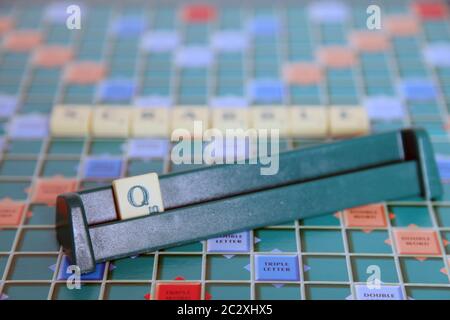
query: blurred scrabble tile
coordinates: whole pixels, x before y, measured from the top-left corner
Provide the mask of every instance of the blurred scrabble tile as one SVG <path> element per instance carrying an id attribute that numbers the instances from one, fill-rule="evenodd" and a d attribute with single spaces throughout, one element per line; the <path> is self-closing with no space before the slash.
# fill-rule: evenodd
<path id="1" fill-rule="evenodd" d="M 191 23 L 205 23 L 210 22 L 216 20 L 217 14 L 216 8 L 214 6 L 206 4 L 191 4 L 185 6 L 182 11 L 182 18 L 184 22 Z"/>
<path id="2" fill-rule="evenodd" d="M 84 169 L 84 177 L 90 179 L 113 179 L 121 177 L 122 164 L 122 160 L 117 158 L 96 158 L 88 157 L 85 162 Z"/>
<path id="3" fill-rule="evenodd" d="M 101 102 L 106 103 L 126 103 L 131 101 L 134 95 L 136 88 L 134 80 L 130 79 L 106 79 L 101 82 L 98 89 L 98 98 Z"/>
<path id="4" fill-rule="evenodd" d="M 394 229 L 394 236 L 397 250 L 399 254 L 418 255 L 441 255 L 441 250 L 439 245 L 438 236 L 436 231 L 427 229 L 411 228 L 406 229 Z"/>
<path id="5" fill-rule="evenodd" d="M 445 2 L 429 1 L 418 1 L 413 3 L 412 7 L 417 16 L 424 20 L 440 20 L 448 18 L 449 15 L 447 6 Z"/>
<path id="6" fill-rule="evenodd" d="M 352 107 L 350 106 L 336 107 L 335 106 L 330 108 L 330 117 L 329 119 L 330 123 L 329 127 L 331 136 L 336 137 L 342 137 L 363 135 L 369 133 L 369 121 L 366 110 L 362 107 Z"/>
<path id="7" fill-rule="evenodd" d="M 103 80 L 106 74 L 106 70 L 105 66 L 101 63 L 92 61 L 83 61 L 81 62 L 73 62 L 68 65 L 65 69 L 64 74 L 64 80 L 69 83 L 78 84 L 93 84 Z"/>
<path id="8" fill-rule="evenodd" d="M 136 137 L 165 137 L 169 135 L 170 125 L 170 112 L 168 108 L 133 108 L 131 118 L 131 136 Z"/>
<path id="9" fill-rule="evenodd" d="M 55 45 L 45 46 L 39 48 L 34 52 L 33 59 L 33 63 L 35 66 L 48 68 L 57 67 L 64 65 L 70 61 L 73 57 L 73 53 L 72 49 L 68 47 Z"/>
<path id="10" fill-rule="evenodd" d="M 372 228 L 387 228 L 387 223 L 385 209 L 384 204 L 370 204 L 372 205 L 367 205 L 344 210 L 343 213 L 345 222 L 347 227 Z"/>
<path id="11" fill-rule="evenodd" d="M 123 220 L 148 215 L 164 211 L 158 175 L 155 173 L 150 173 L 146 174 L 115 180 L 114 180 L 112 184 L 114 194 L 119 216 Z"/>
<path id="12" fill-rule="evenodd" d="M 249 113 L 247 108 L 212 108 L 212 127 L 224 131 L 227 129 L 241 129 L 246 130 L 249 126 Z"/>
<path id="13" fill-rule="evenodd" d="M 156 289 L 155 293 L 156 297 L 155 300 L 201 300 L 201 283 L 189 283 L 185 282 L 181 283 L 175 283 L 156 283 Z"/>
<path id="14" fill-rule="evenodd" d="M 65 193 L 72 192 L 76 191 L 77 181 L 73 179 L 67 179 L 63 177 L 56 177 L 52 178 L 41 178 L 36 181 L 31 199 L 32 203 L 38 203 L 50 205 L 52 206 L 55 205 L 57 196 L 60 194 Z"/>
<path id="15" fill-rule="evenodd" d="M 6 50 L 16 52 L 23 52 L 30 51 L 35 48 L 39 46 L 43 41 L 43 37 L 41 33 L 37 31 L 33 30 L 16 30 L 11 32 L 6 35 L 3 44 L 3 48 Z"/>
<path id="16" fill-rule="evenodd" d="M 319 60 L 324 66 L 332 68 L 344 68 L 353 67 L 356 63 L 356 58 L 355 54 L 352 49 L 346 47 L 334 46 L 330 46 L 328 47 L 324 47 L 320 49 L 318 54 Z"/>
<path id="17" fill-rule="evenodd" d="M 387 33 L 392 36 L 411 36 L 417 34 L 419 31 L 419 23 L 414 17 L 406 15 L 391 15 L 386 17 L 384 23 Z"/>
<path id="18" fill-rule="evenodd" d="M 92 108 L 85 106 L 55 106 L 52 112 L 50 123 L 50 127 L 51 135 L 55 137 L 85 137 L 89 135 L 91 126 Z"/>
<path id="19" fill-rule="evenodd" d="M 9 226 L 17 226 L 21 223 L 21 219 L 24 211 L 25 205 L 24 203 L 14 201 L 10 199 L 2 199 L 0 202 L 0 227 Z"/>
<path id="20" fill-rule="evenodd" d="M 8 32 L 13 29 L 14 25 L 14 20 L 12 17 L 4 16 L 2 17 L 0 17 L 0 36 L 7 33 Z"/>
<path id="21" fill-rule="evenodd" d="M 196 106 L 179 106 L 174 108 L 172 112 L 172 131 L 178 129 L 184 129 L 188 131 L 192 135 L 196 138 L 201 138 L 201 136 L 195 136 L 196 132 L 194 132 L 194 121 L 202 125 L 203 130 L 209 129 L 209 112 L 208 107 Z M 203 134 L 200 131 L 199 134 Z"/>
<path id="22" fill-rule="evenodd" d="M 322 79 L 322 72 L 321 68 L 317 64 L 311 63 L 290 63 L 283 68 L 283 75 L 284 79 L 287 83 L 303 85 L 316 84 L 320 83 Z"/>
<path id="23" fill-rule="evenodd" d="M 124 138 L 128 137 L 130 130 L 130 108 L 104 107 L 98 107 L 94 109 L 92 119 L 92 127 L 91 132 L 94 137 L 120 137 Z"/>
<path id="24" fill-rule="evenodd" d="M 253 128 L 258 129 L 268 129 L 266 130 L 274 129 L 278 129 L 280 136 L 287 136 L 289 133 L 289 117 L 288 108 L 283 107 L 271 106 L 266 106 L 262 107 L 254 107 L 250 108 L 251 118 L 251 123 Z"/>
<path id="25" fill-rule="evenodd" d="M 385 33 L 377 31 L 358 31 L 352 33 L 350 37 L 351 45 L 357 50 L 364 52 L 381 52 L 389 49 L 390 43 Z"/>
<path id="26" fill-rule="evenodd" d="M 11 138 L 23 139 L 36 138 L 45 138 L 48 134 L 49 120 L 46 115 L 36 114 L 25 114 L 18 116 L 14 117 L 10 123 L 8 128 L 8 132 Z"/>
<path id="27" fill-rule="evenodd" d="M 328 133 L 328 110 L 324 107 L 303 107 L 295 106 L 289 108 L 289 124 L 291 135 L 295 137 L 308 138 L 325 138 Z"/>

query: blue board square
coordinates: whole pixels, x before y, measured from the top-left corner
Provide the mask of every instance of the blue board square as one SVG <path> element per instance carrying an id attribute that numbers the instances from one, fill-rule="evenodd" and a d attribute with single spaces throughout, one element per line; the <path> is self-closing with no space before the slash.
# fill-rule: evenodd
<path id="1" fill-rule="evenodd" d="M 400 85 L 400 90 L 402 95 L 408 100 L 432 100 L 436 99 L 437 94 L 436 87 L 432 81 L 425 79 L 405 79 Z"/>
<path id="2" fill-rule="evenodd" d="M 401 290 L 400 286 L 380 285 L 378 288 L 376 287 L 371 288 L 366 285 L 355 285 L 356 293 L 356 299 L 359 300 L 403 300 L 403 294 Z"/>
<path id="3" fill-rule="evenodd" d="M 169 145 L 169 141 L 165 139 L 131 139 L 129 142 L 128 156 L 135 158 L 164 158 L 168 153 Z"/>
<path id="4" fill-rule="evenodd" d="M 177 66 L 189 68 L 207 67 L 213 63 L 214 56 L 213 55 L 212 50 L 208 47 L 194 46 L 189 47 L 184 47 L 177 51 L 175 59 Z"/>
<path id="5" fill-rule="evenodd" d="M 299 276 L 298 259 L 297 255 L 255 255 L 255 267 L 256 275 L 255 279 L 262 281 L 299 281 Z"/>
<path id="6" fill-rule="evenodd" d="M 424 55 L 427 62 L 431 65 L 437 67 L 450 67 L 450 44 L 442 42 L 443 43 L 432 43 L 427 46 L 424 50 Z"/>
<path id="7" fill-rule="evenodd" d="M 122 161 L 121 159 L 105 158 L 87 158 L 84 169 L 84 174 L 85 178 L 90 178 L 111 179 L 117 178 L 121 176 Z"/>
<path id="8" fill-rule="evenodd" d="M 125 16 L 119 18 L 115 20 L 112 26 L 112 31 L 116 36 L 121 37 L 127 37 L 138 36 L 146 30 L 147 24 L 145 18 L 140 16 Z"/>
<path id="9" fill-rule="evenodd" d="M 252 101 L 258 103 L 282 103 L 284 94 L 284 86 L 282 82 L 278 80 L 255 80 L 249 84 L 249 93 Z"/>
<path id="10" fill-rule="evenodd" d="M 17 107 L 17 98 L 14 96 L 7 95 L 3 94 L 0 94 L 0 117 L 9 117 L 13 115 Z"/>
<path id="11" fill-rule="evenodd" d="M 102 280 L 103 278 L 105 267 L 105 263 L 99 263 L 101 264 L 97 264 L 95 269 L 93 272 L 84 274 L 81 275 L 81 280 Z M 63 256 L 59 270 L 58 276 L 57 280 L 67 280 L 73 273 L 69 272 L 68 267 L 72 264 L 67 256 Z"/>
<path id="12" fill-rule="evenodd" d="M 207 247 L 208 252 L 246 252 L 250 250 L 250 233 L 247 231 L 243 232 L 223 236 L 207 240 Z"/>
<path id="13" fill-rule="evenodd" d="M 242 32 L 226 31 L 222 31 L 214 34 L 212 38 L 212 45 L 215 50 L 220 51 L 230 52 L 237 51 L 242 51 L 246 49 L 248 45 L 248 40 L 246 36 Z"/>
<path id="14" fill-rule="evenodd" d="M 331 0 L 327 1 L 323 1 L 311 2 L 308 8 L 308 14 L 310 19 L 316 23 L 340 23 L 344 22 L 348 19 L 350 11 L 349 7 L 345 4 L 338 1 Z"/>
<path id="15" fill-rule="evenodd" d="M 172 98 L 168 96 L 156 95 L 149 95 L 147 96 L 141 96 L 135 97 L 134 101 L 134 105 L 136 106 L 143 107 L 169 107 L 173 105 L 173 103 Z"/>
<path id="16" fill-rule="evenodd" d="M 142 37 L 141 42 L 141 47 L 144 51 L 151 52 L 168 52 L 174 50 L 179 46 L 180 40 L 178 34 L 172 31 L 153 31 L 148 33 L 147 33 Z"/>
<path id="17" fill-rule="evenodd" d="M 134 81 L 129 79 L 109 79 L 103 81 L 100 85 L 98 89 L 98 96 L 100 101 L 105 102 L 110 102 L 114 103 L 121 102 L 127 102 L 131 100 L 134 95 L 136 88 Z"/>
<path id="18" fill-rule="evenodd" d="M 258 16 L 260 17 L 256 17 L 249 21 L 248 28 L 250 32 L 256 36 L 270 36 L 275 35 L 279 32 L 280 28 L 280 24 L 277 18 L 270 16 Z"/>
<path id="19" fill-rule="evenodd" d="M 21 139 L 36 138 L 43 138 L 47 137 L 48 133 L 48 116 L 37 114 L 25 114 L 27 115 L 16 116 L 11 122 L 9 126 L 9 135 L 13 138 Z"/>
<path id="20" fill-rule="evenodd" d="M 437 154 L 436 155 L 436 161 L 438 168 L 439 173 L 441 180 L 446 182 L 450 181 L 450 157 L 445 155 Z"/>

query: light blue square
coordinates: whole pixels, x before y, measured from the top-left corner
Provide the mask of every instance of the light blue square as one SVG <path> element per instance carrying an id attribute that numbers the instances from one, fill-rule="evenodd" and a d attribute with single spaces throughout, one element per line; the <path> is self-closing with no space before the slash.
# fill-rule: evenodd
<path id="1" fill-rule="evenodd" d="M 105 263 L 99 263 L 101 264 L 97 264 L 95 269 L 93 272 L 84 274 L 81 275 L 81 280 L 102 280 L 103 278 L 105 267 Z M 68 272 L 68 267 L 72 265 L 72 264 L 67 256 L 63 256 L 59 270 L 58 276 L 57 280 L 66 280 L 74 273 Z"/>
<path id="2" fill-rule="evenodd" d="M 255 269 L 256 275 L 255 279 L 261 281 L 299 281 L 299 276 L 298 259 L 297 255 L 255 255 Z"/>
<path id="3" fill-rule="evenodd" d="M 85 178 L 112 179 L 120 177 L 121 173 L 122 161 L 121 159 L 105 158 L 87 158 L 84 169 L 84 174 Z"/>

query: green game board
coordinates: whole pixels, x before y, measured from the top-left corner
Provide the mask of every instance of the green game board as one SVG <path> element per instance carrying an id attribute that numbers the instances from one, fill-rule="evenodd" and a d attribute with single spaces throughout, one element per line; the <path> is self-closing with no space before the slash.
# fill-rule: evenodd
<path id="1" fill-rule="evenodd" d="M 314 63 L 316 49 L 322 46 L 348 46 L 351 31 L 366 29 L 366 4 L 341 2 L 330 22 L 312 22 L 309 2 L 287 2 L 283 5 L 255 1 L 244 7 L 223 2 L 211 2 L 217 10 L 213 22 L 201 23 L 184 23 L 179 14 L 184 5 L 166 5 L 162 2 L 100 5 L 81 2 L 83 17 L 81 30 L 68 30 L 65 25 L 64 7 L 54 3 L 37 4 L 24 1 L 0 3 L 0 27 L 12 19 L 13 27 L 0 33 L 3 40 L 14 30 L 33 30 L 43 34 L 43 44 L 74 48 L 74 61 L 92 61 L 106 65 L 108 83 L 83 84 L 64 81 L 64 66 L 46 67 L 33 62 L 33 50 L 12 50 L 4 45 L 0 49 L 0 199 L 9 198 L 24 205 L 24 213 L 17 226 L 0 226 L 0 298 L 8 299 L 155 299 L 157 284 L 201 283 L 201 299 L 357 299 L 357 285 L 364 285 L 368 279 L 367 266 L 380 266 L 382 284 L 398 286 L 402 299 L 450 299 L 450 185 L 447 178 L 450 155 L 450 138 L 447 123 L 450 106 L 450 65 L 430 63 L 423 51 L 435 43 L 450 44 L 450 27 L 448 17 L 435 19 L 420 18 L 409 1 L 386 1 L 382 8 L 386 17 L 400 15 L 414 18 L 419 27 L 416 34 L 389 37 L 389 48 L 380 52 L 358 52 L 358 63 L 341 69 L 325 68 L 321 84 L 285 85 L 281 79 L 283 67 L 289 63 L 299 61 Z M 133 139 L 53 139 L 45 129 L 54 104 L 114 104 L 132 106 L 140 96 L 161 105 L 206 105 L 214 99 L 230 96 L 251 105 L 363 105 L 369 109 L 367 100 L 383 97 L 398 101 L 404 108 L 395 116 L 387 109 L 385 117 L 369 113 L 372 132 L 417 125 L 427 129 L 433 142 L 444 184 L 445 194 L 441 200 L 407 199 L 382 204 L 386 225 L 372 230 L 349 226 L 341 215 L 335 214 L 249 231 L 249 248 L 243 251 L 209 251 L 206 241 L 106 263 L 92 279 L 82 281 L 82 290 L 69 290 L 64 279 L 59 278 L 64 258 L 55 236 L 54 207 L 33 200 L 33 191 L 39 178 L 51 178 L 59 175 L 77 180 L 82 189 L 111 183 L 113 176 L 98 176 L 86 167 L 93 161 L 116 161 L 119 176 L 130 176 L 152 171 L 162 173 L 190 168 L 170 163 L 170 148 L 160 148 L 152 155 L 139 156 L 132 152 Z M 265 34 L 269 37 L 243 38 L 249 45 L 244 52 L 214 52 L 214 63 L 207 64 L 203 55 L 199 67 L 175 66 L 175 57 L 182 46 L 209 47 L 211 34 L 230 29 L 242 34 L 250 32 Z M 410 254 L 400 254 L 395 243 L 394 231 L 412 226 L 435 232 L 440 253 L 421 260 Z M 255 257 L 262 255 L 297 255 L 300 280 L 276 281 L 256 280 Z M 145 32 L 162 32 L 180 35 L 178 49 L 146 51 L 140 44 Z M 283 150 L 306 147 L 331 141 L 322 140 L 285 138 L 281 145 Z"/>

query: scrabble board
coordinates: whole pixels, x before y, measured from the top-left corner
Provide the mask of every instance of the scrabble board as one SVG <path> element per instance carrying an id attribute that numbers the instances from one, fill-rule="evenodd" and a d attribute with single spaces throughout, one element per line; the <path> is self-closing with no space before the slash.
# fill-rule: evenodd
<path id="1" fill-rule="evenodd" d="M 366 23 L 368 3 L 339 1 L 283 1 L 284 5 L 274 5 L 274 1 L 234 2 L 212 2 L 208 5 L 158 2 L 79 2 L 82 29 L 68 29 L 66 8 L 73 3 L 36 1 L 1 1 L 0 11 L 0 299 L 276 299 L 450 299 L 450 128 L 448 115 L 450 108 L 450 42 L 449 5 L 445 2 L 395 1 L 381 2 L 381 30 L 369 30 Z M 153 108 L 159 121 L 158 133 L 164 132 L 177 118 L 175 110 L 192 109 L 201 116 L 222 107 L 237 110 L 277 110 L 281 115 L 288 107 L 301 106 L 319 114 L 336 107 L 362 114 L 362 121 L 343 121 L 333 129 L 336 134 L 357 128 L 367 116 L 372 133 L 413 126 L 424 127 L 431 136 L 445 193 L 437 202 L 414 198 L 376 204 L 208 240 L 97 265 L 95 272 L 81 276 L 81 289 L 70 290 L 66 284 L 71 278 L 70 264 L 55 238 L 54 206 L 56 194 L 110 184 L 114 179 L 152 172 L 160 174 L 193 168 L 199 165 L 176 165 L 170 162 L 171 143 L 168 136 L 155 137 L 142 126 L 136 125 L 128 132 L 102 127 L 95 133 L 75 138 L 52 135 L 56 107 L 69 105 L 94 111 L 103 108 L 129 111 L 141 107 Z M 315 124 L 305 123 L 303 131 L 281 137 L 281 150 L 306 147 L 336 140 L 320 120 Z M 368 289 L 367 281 L 377 273 L 381 282 L 378 288 Z M 88 127 L 63 128 L 63 132 L 88 132 Z"/>

